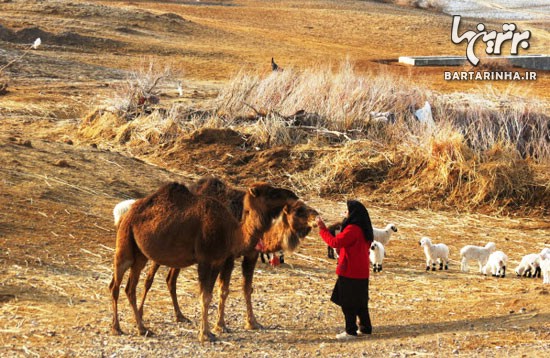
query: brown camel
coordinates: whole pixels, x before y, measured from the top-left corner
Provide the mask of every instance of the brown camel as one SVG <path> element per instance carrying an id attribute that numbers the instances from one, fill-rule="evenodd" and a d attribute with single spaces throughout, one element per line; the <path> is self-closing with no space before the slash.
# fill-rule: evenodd
<path id="1" fill-rule="evenodd" d="M 190 191 L 198 195 L 206 195 L 219 200 L 226 205 L 232 215 L 236 220 L 240 221 L 243 211 L 243 201 L 246 191 L 228 188 L 226 184 L 216 177 L 204 177 L 189 186 Z M 181 270 L 178 268 L 170 268 L 167 276 L 166 281 L 173 305 L 177 322 L 183 322 L 190 323 L 190 320 L 184 316 L 179 307 L 177 296 L 177 280 Z M 145 280 L 145 286 L 141 301 L 138 310 L 143 319 L 143 309 L 146 297 L 152 285 L 155 275 L 161 265 L 153 262 Z M 220 287 L 222 284 L 220 277 Z M 227 286 L 230 284 L 227 281 Z"/>
<path id="2" fill-rule="evenodd" d="M 136 288 L 140 273 L 149 260 L 174 268 L 183 268 L 197 263 L 202 309 L 202 314 L 199 332 L 199 341 L 211 340 L 215 337 L 210 330 L 208 320 L 208 307 L 211 301 L 214 283 L 221 269 L 227 270 L 230 277 L 235 256 L 242 252 L 252 251 L 262 234 L 271 225 L 270 212 L 279 210 L 287 204 L 297 200 L 296 195 L 290 191 L 273 187 L 265 183 L 258 183 L 251 186 L 246 193 L 243 202 L 243 221 L 239 224 L 231 215 L 225 205 L 213 198 L 193 194 L 184 185 L 173 183 L 162 187 L 156 192 L 136 202 L 122 219 L 118 228 L 114 261 L 114 273 L 110 286 L 113 309 L 112 330 L 114 334 L 121 334 L 117 306 L 120 287 L 124 273 L 130 269 L 126 292 L 134 313 L 139 333 L 144 334 L 148 332 L 144 325 L 136 303 Z"/>
<path id="3" fill-rule="evenodd" d="M 259 248 L 262 252 L 267 253 L 275 252 L 280 250 L 293 251 L 297 248 L 301 240 L 307 236 L 314 225 L 314 221 L 318 213 L 300 200 L 285 206 L 268 231 L 264 233 L 259 241 L 261 243 Z M 229 292 L 229 282 L 231 272 L 227 272 L 222 269 L 219 280 L 220 288 L 220 301 L 218 307 L 218 322 L 216 326 L 216 331 L 226 332 L 227 329 L 224 318 L 225 303 Z M 177 322 L 190 322 L 184 316 L 181 311 L 177 300 L 176 289 L 177 278 L 180 271 L 179 269 L 171 268 L 166 279 L 172 300 Z M 245 280 L 245 296 L 247 307 L 247 327 L 252 328 L 257 328 L 258 324 L 255 320 L 252 308 L 251 299 L 252 290 L 247 288 L 252 285 L 252 275 L 248 281 Z M 143 305 L 147 292 L 150 288 L 156 273 L 160 265 L 154 264 L 151 268 L 146 279 L 145 289 L 142 301 L 139 308 L 139 313 L 143 316 Z M 231 262 L 226 264 L 231 267 Z"/>

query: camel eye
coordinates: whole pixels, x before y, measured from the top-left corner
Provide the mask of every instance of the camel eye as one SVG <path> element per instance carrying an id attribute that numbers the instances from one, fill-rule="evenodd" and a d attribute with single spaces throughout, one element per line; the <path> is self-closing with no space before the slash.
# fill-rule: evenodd
<path id="1" fill-rule="evenodd" d="M 301 207 L 299 207 L 296 211 L 296 213 L 298 216 L 305 217 L 307 214 L 305 208 Z"/>

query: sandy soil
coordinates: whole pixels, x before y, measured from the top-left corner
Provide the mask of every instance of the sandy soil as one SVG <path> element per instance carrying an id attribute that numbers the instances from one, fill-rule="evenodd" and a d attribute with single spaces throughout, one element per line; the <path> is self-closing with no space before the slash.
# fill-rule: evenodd
<path id="1" fill-rule="evenodd" d="M 137 335 L 127 299 L 121 294 L 120 314 L 125 335 L 116 338 L 110 334 L 110 299 L 108 291 L 115 235 L 111 215 L 112 208 L 120 199 L 142 196 L 167 180 L 189 181 L 194 177 L 174 173 L 116 153 L 67 144 L 62 141 L 36 138 L 23 127 L 11 127 L 0 139 L 2 166 L 0 234 L 0 273 L 2 277 L 0 288 L 0 353 L 4 356 L 34 355 L 47 356 L 163 356 L 235 354 L 242 356 L 329 356 L 365 354 L 376 356 L 436 355 L 540 356 L 550 348 L 550 307 L 547 290 L 538 279 L 516 278 L 511 271 L 523 254 L 538 250 L 549 243 L 550 222 L 546 219 L 492 216 L 423 210 L 404 211 L 369 205 L 374 224 L 380 226 L 390 221 L 397 223 L 399 230 L 388 245 L 384 271 L 373 275 L 371 285 L 371 313 L 375 328 L 372 336 L 343 344 L 333 338 L 342 328 L 342 315 L 328 299 L 334 280 L 335 263 L 325 257 L 326 247 L 315 232 L 308 237 L 296 253 L 287 255 L 286 264 L 276 269 L 259 264 L 256 271 L 254 306 L 264 331 L 243 330 L 244 304 L 239 288 L 241 279 L 238 264 L 234 274 L 226 320 L 233 332 L 222 335 L 217 343 L 201 345 L 195 339 L 199 315 L 195 268 L 185 269 L 180 279 L 178 293 L 184 314 L 192 319 L 192 325 L 176 323 L 162 277 L 167 271 L 162 269 L 150 295 L 145 314 L 146 324 L 157 335 L 146 338 Z M 480 276 L 473 267 L 469 274 L 459 272 L 458 250 L 467 243 L 483 244 L 491 239 L 510 256 L 509 275 L 503 279 Z M 418 245 L 420 235 L 427 235 L 450 246 L 453 260 L 449 271 L 425 272 L 423 254 Z M 306 198 L 329 222 L 336 220 L 343 207 L 342 201 Z M 210 319 L 215 319 L 215 302 Z"/>
<path id="2" fill-rule="evenodd" d="M 110 151 L 108 143 L 92 143 L 79 139 L 76 129 L 87 112 L 110 96 L 113 89 L 145 56 L 171 64 L 184 72 L 185 95 L 179 99 L 171 86 L 164 89 L 162 100 L 196 104 L 215 95 L 221 83 L 242 67 L 267 72 L 272 55 L 284 66 L 309 67 L 317 63 L 336 63 L 348 54 L 362 71 L 390 71 L 424 81 L 441 91 L 468 90 L 473 84 L 449 84 L 439 79 L 442 69 L 413 69 L 376 60 L 396 58 L 401 50 L 430 55 L 435 48 L 444 52 L 459 52 L 448 40 L 448 16 L 364 1 L 213 1 L 206 6 L 184 1 L 145 2 L 137 1 L 86 2 L 15 0 L 0 3 L 0 24 L 10 30 L 0 43 L 0 66 L 21 53 L 39 35 L 51 41 L 8 70 L 10 92 L 0 98 L 0 356 L 6 356 L 244 356 L 490 356 L 543 356 L 550 350 L 550 313 L 549 288 L 538 279 L 516 278 L 511 271 L 523 255 L 550 245 L 550 220 L 546 217 L 501 216 L 449 211 L 409 210 L 360 197 L 368 206 L 376 227 L 394 221 L 400 228 L 388 246 L 383 272 L 372 276 L 371 314 L 375 328 L 372 336 L 347 343 L 336 342 L 334 335 L 342 330 L 342 315 L 328 300 L 335 278 L 335 263 L 326 257 L 326 248 L 314 231 L 296 252 L 287 256 L 287 264 L 275 269 L 258 264 L 253 299 L 256 315 L 266 329 L 254 331 L 244 330 L 244 303 L 240 289 L 241 275 L 236 264 L 227 311 L 227 322 L 232 332 L 221 335 L 217 343 L 201 345 L 196 340 L 199 313 L 195 268 L 187 268 L 180 277 L 178 293 L 183 311 L 194 323 L 176 324 L 161 272 L 151 291 L 145 313 L 146 323 L 156 336 L 138 337 L 126 297 L 119 298 L 124 336 L 116 337 L 110 335 L 111 313 L 109 287 L 115 236 L 111 208 L 122 199 L 144 196 L 169 180 L 188 182 L 197 178 L 197 173 L 188 173 L 183 162 L 173 168 L 145 153 Z M 458 271 L 458 251 L 464 244 L 483 244 L 491 239 L 510 256 L 509 275 L 502 280 Z M 417 243 L 422 234 L 449 244 L 453 261 L 448 272 L 424 272 L 424 256 Z M 330 222 L 338 219 L 345 197 L 305 197 Z M 547 49 L 548 31 L 539 22 L 527 23 L 540 36 L 532 44 L 534 51 Z M 548 76 L 541 71 L 540 81 L 524 88 L 535 95 L 548 96 Z M 189 157 L 215 161 L 220 152 L 209 148 L 208 156 L 200 146 L 190 147 Z M 238 180 L 244 182 L 263 178 L 260 171 Z M 430 39 L 408 35 L 429 31 L 435 35 Z"/>

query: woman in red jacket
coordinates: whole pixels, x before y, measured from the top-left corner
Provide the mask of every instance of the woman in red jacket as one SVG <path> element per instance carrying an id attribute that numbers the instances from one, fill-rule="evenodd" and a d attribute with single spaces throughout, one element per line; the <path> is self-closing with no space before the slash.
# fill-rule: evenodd
<path id="1" fill-rule="evenodd" d="M 345 332 L 336 335 L 336 339 L 349 339 L 354 338 L 359 334 L 372 334 L 372 328 L 368 308 L 368 291 L 370 266 L 369 255 L 370 246 L 373 240 L 373 229 L 367 209 L 359 201 L 351 200 L 347 202 L 348 212 L 342 224 L 342 230 L 338 235 L 334 236 L 330 233 L 322 219 L 318 217 L 317 221 L 322 239 L 330 246 L 336 249 L 340 249 L 338 263 L 336 271 L 338 277 L 330 300 L 340 306 L 345 317 Z M 357 324 L 357 316 L 359 320 L 359 331 Z"/>

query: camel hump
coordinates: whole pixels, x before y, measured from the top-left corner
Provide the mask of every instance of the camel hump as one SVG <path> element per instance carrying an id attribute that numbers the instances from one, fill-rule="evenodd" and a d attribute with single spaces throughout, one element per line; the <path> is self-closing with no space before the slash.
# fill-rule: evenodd
<path id="1" fill-rule="evenodd" d="M 158 190 L 159 193 L 165 191 L 172 195 L 190 194 L 190 190 L 184 185 L 176 182 L 171 182 L 173 183 L 169 183 L 162 187 Z"/>
<path id="2" fill-rule="evenodd" d="M 264 197 L 273 200 L 284 198 L 288 200 L 298 200 L 298 197 L 291 191 L 286 189 L 280 188 L 275 187 L 267 183 L 263 182 L 258 182 L 251 185 L 248 190 L 248 194 L 253 197 Z"/>
<path id="3" fill-rule="evenodd" d="M 176 182 L 172 182 L 165 185 L 160 188 L 154 193 L 148 197 L 155 200 L 177 201 L 178 198 L 188 198 L 194 196 L 189 189 L 184 185 Z"/>
<path id="4" fill-rule="evenodd" d="M 144 198 L 137 201 L 132 207 L 132 211 L 136 213 L 142 212 L 158 205 L 167 207 L 175 205 L 178 206 L 186 206 L 190 204 L 194 196 L 185 185 L 176 182 L 172 182 L 164 185 L 156 191 Z"/>
<path id="5" fill-rule="evenodd" d="M 210 196 L 218 198 L 225 198 L 227 190 L 227 185 L 223 181 L 216 177 L 203 177 L 190 187 L 191 191 L 197 194 Z"/>

